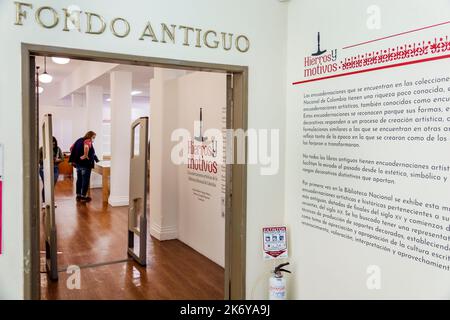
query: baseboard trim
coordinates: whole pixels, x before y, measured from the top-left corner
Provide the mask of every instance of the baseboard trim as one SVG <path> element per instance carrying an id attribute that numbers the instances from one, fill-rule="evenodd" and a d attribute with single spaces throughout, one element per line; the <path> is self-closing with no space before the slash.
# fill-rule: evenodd
<path id="1" fill-rule="evenodd" d="M 103 188 L 102 183 L 92 183 L 91 185 L 90 183 L 90 187 L 91 189 L 98 188 L 102 188 L 102 186 Z"/>
<path id="2" fill-rule="evenodd" d="M 178 237 L 178 230 L 177 226 L 172 226 L 162 227 L 156 224 L 152 224 L 150 227 L 150 234 L 157 239 L 161 241 L 177 239 Z"/>
<path id="3" fill-rule="evenodd" d="M 108 203 L 113 207 L 128 206 L 129 204 L 129 197 L 127 196 L 111 196 L 111 194 L 108 200 Z"/>

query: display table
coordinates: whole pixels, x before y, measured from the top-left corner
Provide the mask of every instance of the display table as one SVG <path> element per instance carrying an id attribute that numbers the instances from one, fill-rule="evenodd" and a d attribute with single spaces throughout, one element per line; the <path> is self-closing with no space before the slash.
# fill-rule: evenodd
<path id="1" fill-rule="evenodd" d="M 101 175 L 102 177 L 102 196 L 103 204 L 107 204 L 110 192 L 110 161 L 101 161 L 97 163 L 96 163 L 94 168 L 93 171 Z"/>

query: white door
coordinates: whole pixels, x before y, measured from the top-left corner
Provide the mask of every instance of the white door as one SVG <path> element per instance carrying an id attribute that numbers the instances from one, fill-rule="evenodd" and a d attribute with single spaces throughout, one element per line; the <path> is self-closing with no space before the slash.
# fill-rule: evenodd
<path id="1" fill-rule="evenodd" d="M 43 154 L 44 190 L 44 195 L 45 199 L 44 204 L 44 217 L 46 261 L 46 269 L 51 280 L 58 280 L 57 248 L 55 212 L 54 199 L 54 159 L 53 144 L 52 121 L 52 115 L 47 113 L 44 117 L 44 121 L 42 127 L 43 146 L 42 149 Z"/>
<path id="2" fill-rule="evenodd" d="M 147 201 L 148 179 L 148 161 L 149 157 L 148 142 L 148 125 L 149 121 L 148 117 L 143 117 L 136 120 L 131 127 L 130 177 L 129 198 L 130 202 L 128 220 L 128 254 L 140 264 L 146 266 L 147 236 Z"/>

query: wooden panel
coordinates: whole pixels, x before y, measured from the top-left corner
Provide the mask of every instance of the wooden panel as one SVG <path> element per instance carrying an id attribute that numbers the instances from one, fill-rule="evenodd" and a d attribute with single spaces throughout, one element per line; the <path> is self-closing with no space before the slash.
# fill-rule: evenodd
<path id="1" fill-rule="evenodd" d="M 23 186 L 24 226 L 23 230 L 24 234 L 23 253 L 24 251 L 24 299 L 40 299 L 39 254 L 39 216 L 35 213 L 39 212 L 39 195 L 38 160 L 37 158 L 39 141 L 38 140 L 38 97 L 36 97 L 35 68 L 35 61 L 34 57 L 30 57 L 27 49 L 22 45 L 22 79 L 23 107 L 22 122 L 23 148 Z"/>
<path id="2" fill-rule="evenodd" d="M 234 164 L 232 167 L 232 195 L 231 204 L 232 208 L 231 219 L 231 248 L 230 275 L 231 279 L 230 298 L 234 300 L 238 300 L 245 299 L 246 295 L 246 228 L 247 186 L 247 164 Z M 247 70 L 242 73 L 236 73 L 233 77 L 233 99 L 232 120 L 234 129 L 243 129 L 246 133 L 247 129 L 248 82 L 248 74 Z M 247 163 L 247 145 L 245 148 L 245 163 Z M 237 145 L 235 144 L 234 154 L 237 155 Z"/>
<path id="3" fill-rule="evenodd" d="M 64 157 L 63 162 L 62 162 L 58 165 L 60 173 L 60 175 L 64 175 L 70 177 L 74 176 L 73 175 L 73 167 L 70 163 L 69 165 L 69 156 L 68 154 L 64 154 Z"/>
<path id="4" fill-rule="evenodd" d="M 94 172 L 102 176 L 102 196 L 103 206 L 107 206 L 108 205 L 108 201 L 110 194 L 110 165 L 104 165 L 103 162 L 98 162 L 100 163 L 95 164 L 93 171 Z M 90 188 L 89 190 L 89 196 L 90 194 Z"/>

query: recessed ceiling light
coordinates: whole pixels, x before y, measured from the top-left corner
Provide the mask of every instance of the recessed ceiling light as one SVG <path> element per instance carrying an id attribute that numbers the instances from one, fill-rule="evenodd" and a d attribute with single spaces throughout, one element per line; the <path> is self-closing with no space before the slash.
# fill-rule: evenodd
<path id="1" fill-rule="evenodd" d="M 131 94 L 133 96 L 138 95 L 142 93 L 142 91 L 132 91 Z"/>
<path id="2" fill-rule="evenodd" d="M 106 101 L 109 102 L 111 101 L 111 98 L 107 98 Z"/>
<path id="3" fill-rule="evenodd" d="M 44 90 L 44 88 L 42 87 L 38 87 L 38 94 L 42 94 Z"/>
<path id="4" fill-rule="evenodd" d="M 60 65 L 68 64 L 70 61 L 70 59 L 68 58 L 52 57 L 52 61 L 57 64 L 62 64 Z"/>

